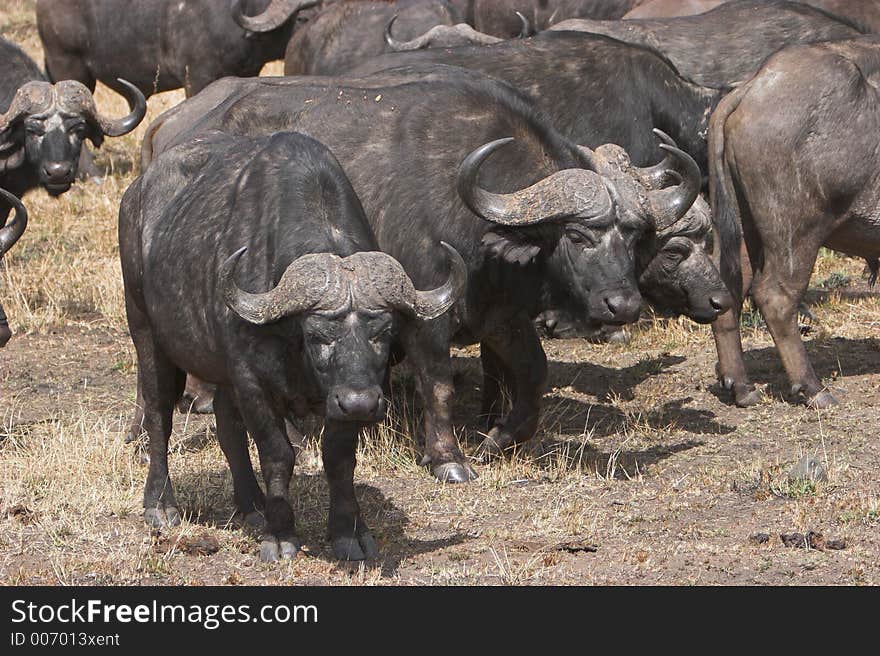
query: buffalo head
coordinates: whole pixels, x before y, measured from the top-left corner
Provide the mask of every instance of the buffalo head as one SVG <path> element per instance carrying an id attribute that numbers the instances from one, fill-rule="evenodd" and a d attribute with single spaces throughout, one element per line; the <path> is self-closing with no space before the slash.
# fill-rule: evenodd
<path id="1" fill-rule="evenodd" d="M 269 32 L 281 27 L 301 10 L 313 7 L 319 4 L 319 0 L 272 0 L 263 12 L 258 15 L 248 16 L 244 14 L 241 5 L 243 0 L 232 0 L 232 11 L 233 17 L 240 27 L 249 32 L 258 33 Z"/>
<path id="2" fill-rule="evenodd" d="M 582 314 L 585 307 L 591 320 L 604 323 L 619 324 L 635 321 L 640 313 L 641 299 L 637 286 L 633 256 L 635 240 L 647 227 L 676 222 L 687 212 L 699 191 L 700 175 L 696 165 L 686 154 L 674 149 L 674 155 L 694 166 L 686 166 L 680 184 L 660 190 L 646 191 L 630 178 L 608 176 L 598 165 L 598 158 L 590 151 L 588 159 L 592 170 L 578 168 L 559 171 L 527 188 L 510 194 L 495 194 L 477 185 L 478 168 L 491 154 L 513 140 L 508 138 L 489 143 L 472 152 L 459 167 L 458 193 L 471 210 L 484 219 L 503 226 L 546 226 L 553 234 L 542 246 L 527 242 L 509 250 L 523 262 L 543 252 L 547 265 L 545 284 L 555 290 L 554 296 L 566 299 L 571 314 Z M 483 240 L 491 247 L 510 238 L 492 229 Z"/>
<path id="3" fill-rule="evenodd" d="M 120 136 L 133 130 L 146 114 L 146 102 L 142 92 L 125 80 L 118 80 L 127 90 L 127 97 L 132 113 L 120 119 L 111 119 L 98 114 L 91 92 L 79 82 L 68 80 L 52 84 L 41 81 L 28 82 L 19 88 L 7 111 L 0 115 L 0 171 L 16 168 L 26 162 L 37 169 L 40 182 L 51 195 L 58 195 L 68 190 L 75 179 L 82 142 L 86 137 L 97 147 L 101 145 L 104 136 Z"/>
<path id="4" fill-rule="evenodd" d="M 678 211 L 652 212 L 654 230 L 645 234 L 636 249 L 639 289 L 654 307 L 663 312 L 685 315 L 700 323 L 709 323 L 732 306 L 732 298 L 705 248 L 712 223 L 708 206 L 699 196 L 673 201 L 673 206 L 690 208 L 680 216 Z M 640 194 L 647 199 L 660 194 L 667 198 L 675 198 L 681 185 L 670 187 L 666 185 L 688 178 L 697 181 L 699 173 L 693 160 L 681 156 L 673 140 L 661 131 L 655 130 L 667 155 L 660 164 L 645 168 L 633 167 L 625 151 L 614 144 L 601 145 L 593 154 L 600 171 L 621 185 L 630 187 L 633 194 Z"/>
<path id="5" fill-rule="evenodd" d="M 388 364 L 391 345 L 401 321 L 434 319 L 446 312 L 464 292 L 467 276 L 466 264 L 455 249 L 443 242 L 452 266 L 447 281 L 435 290 L 418 291 L 398 261 L 382 252 L 359 252 L 343 258 L 329 253 L 303 255 L 289 265 L 275 288 L 263 293 L 247 293 L 234 283 L 237 264 L 246 249 L 241 249 L 228 258 L 221 268 L 221 286 L 227 306 L 244 321 L 257 325 L 270 324 L 291 317 L 296 323 L 296 335 L 307 367 L 325 398 L 326 416 L 341 421 L 378 421 L 383 417 L 387 405 L 382 388 Z"/>

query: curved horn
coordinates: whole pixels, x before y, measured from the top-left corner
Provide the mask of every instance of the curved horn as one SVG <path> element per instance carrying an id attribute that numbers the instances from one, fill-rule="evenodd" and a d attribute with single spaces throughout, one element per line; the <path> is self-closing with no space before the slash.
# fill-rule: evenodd
<path id="1" fill-rule="evenodd" d="M 386 24 L 384 34 L 385 41 L 391 50 L 396 52 L 400 51 L 407 50 L 408 42 L 397 41 L 392 35 L 392 27 L 394 23 L 398 18 L 398 14 L 394 14 Z"/>
<path id="2" fill-rule="evenodd" d="M 0 133 L 2 133 L 23 116 L 49 106 L 51 102 L 52 85 L 47 82 L 39 81 L 31 81 L 18 88 L 6 112 L 0 115 Z"/>
<path id="3" fill-rule="evenodd" d="M 611 210 L 611 200 L 602 178 L 594 172 L 583 169 L 568 169 L 556 172 L 525 189 L 509 194 L 498 194 L 487 191 L 476 184 L 479 170 L 484 161 L 498 149 L 512 142 L 514 138 L 504 138 L 483 145 L 468 155 L 459 167 L 457 186 L 458 193 L 469 209 L 482 218 L 503 225 L 531 225 L 562 218 L 597 216 Z"/>
<path id="4" fill-rule="evenodd" d="M 446 249 L 450 267 L 449 275 L 445 283 L 434 290 L 422 291 L 415 290 L 412 307 L 416 315 L 423 320 L 427 320 L 437 318 L 447 311 L 464 293 L 467 281 L 467 265 L 457 250 L 448 243 L 441 241 L 441 246 Z"/>
<path id="5" fill-rule="evenodd" d="M 27 226 L 28 220 L 28 213 L 25 207 L 19 199 L 11 193 L 0 187 L 0 196 L 10 204 L 15 211 L 15 216 L 7 225 L 0 229 L 0 257 L 8 251 L 18 240 L 23 234 Z"/>
<path id="6" fill-rule="evenodd" d="M 221 266 L 219 274 L 219 288 L 228 307 L 240 317 L 250 323 L 260 325 L 276 321 L 284 317 L 302 312 L 316 305 L 326 294 L 330 285 L 332 273 L 329 269 L 334 262 L 338 270 L 339 258 L 328 254 L 312 254 L 302 256 L 288 266 L 275 288 L 263 293 L 252 293 L 241 290 L 234 281 L 239 260 L 248 248 L 241 248 L 230 256 Z"/>
<path id="7" fill-rule="evenodd" d="M 521 30 L 517 38 L 523 39 L 532 36 L 532 28 L 530 22 L 526 16 L 519 11 L 515 11 L 516 14 L 520 19 L 522 25 Z"/>
<path id="8" fill-rule="evenodd" d="M 437 318 L 449 309 L 463 294 L 467 281 L 467 266 L 457 250 L 442 240 L 441 244 L 446 250 L 450 265 L 449 275 L 445 283 L 436 289 L 424 291 L 416 290 L 411 279 L 398 260 L 385 253 L 376 251 L 354 253 L 343 260 L 342 267 L 350 271 L 356 291 L 356 296 L 361 302 L 380 307 L 384 306 L 393 308 L 411 317 L 427 320 Z"/>
<path id="9" fill-rule="evenodd" d="M 678 185 L 654 191 L 650 191 L 648 195 L 656 230 L 663 230 L 680 220 L 690 209 L 699 194 L 701 186 L 701 172 L 695 161 L 685 152 L 673 146 L 665 143 L 659 146 L 672 156 L 675 165 L 674 172 L 681 180 Z"/>
<path id="10" fill-rule="evenodd" d="M 268 32 L 279 28 L 299 11 L 319 4 L 319 0 L 273 0 L 262 13 L 254 16 L 247 16 L 243 14 L 241 4 L 242 0 L 233 0 L 232 11 L 233 18 L 239 26 L 248 31 L 259 33 Z"/>
<path id="11" fill-rule="evenodd" d="M 675 158 L 668 152 L 661 162 L 649 167 L 633 167 L 633 171 L 642 183 L 651 189 L 662 189 L 670 180 L 670 170 L 674 169 Z M 653 132 L 662 142 L 677 149 L 677 145 L 671 137 L 659 129 L 655 128 Z"/>
<path id="12" fill-rule="evenodd" d="M 117 137 L 128 133 L 135 129 L 143 119 L 146 114 L 147 107 L 146 100 L 142 92 L 130 82 L 122 79 L 116 79 L 125 91 L 122 95 L 126 98 L 130 108 L 130 113 L 122 118 L 114 119 L 102 116 L 98 113 L 92 93 L 83 85 L 79 82 L 71 80 L 64 80 L 54 85 L 55 92 L 59 105 L 63 108 L 73 112 L 81 112 L 94 120 L 100 128 L 103 135 Z"/>

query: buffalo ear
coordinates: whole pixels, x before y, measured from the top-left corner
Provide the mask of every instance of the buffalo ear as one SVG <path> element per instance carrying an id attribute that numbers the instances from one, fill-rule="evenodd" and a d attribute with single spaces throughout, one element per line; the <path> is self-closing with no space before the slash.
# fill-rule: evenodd
<path id="1" fill-rule="evenodd" d="M 0 132 L 0 173 L 18 168 L 24 164 L 26 157 L 26 153 L 23 142 L 16 135 L 17 131 L 13 130 L 9 130 L 5 135 Z"/>
<path id="2" fill-rule="evenodd" d="M 482 246 L 485 253 L 488 257 L 502 260 L 510 264 L 521 266 L 525 266 L 533 262 L 541 250 L 541 246 L 526 237 L 523 230 L 513 230 L 495 229 L 487 232 L 482 239 Z"/>
<path id="3" fill-rule="evenodd" d="M 88 133 L 86 138 L 90 141 L 95 148 L 100 148 L 103 143 L 105 136 L 102 128 L 98 122 L 89 118 L 87 121 L 88 128 Z"/>

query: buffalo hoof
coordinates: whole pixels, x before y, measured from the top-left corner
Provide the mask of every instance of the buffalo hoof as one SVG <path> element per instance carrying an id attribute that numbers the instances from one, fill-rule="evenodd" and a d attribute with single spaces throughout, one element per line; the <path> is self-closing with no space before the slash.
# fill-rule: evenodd
<path id="1" fill-rule="evenodd" d="M 260 549 L 260 560 L 267 563 L 282 560 L 291 560 L 295 558 L 300 550 L 300 541 L 294 536 L 290 536 L 282 538 L 278 538 L 272 535 L 264 535 L 261 542 Z"/>
<path id="2" fill-rule="evenodd" d="M 838 405 L 837 399 L 827 390 L 822 390 L 807 401 L 807 406 L 814 409 L 826 409 Z"/>
<path id="3" fill-rule="evenodd" d="M 466 483 L 475 480 L 478 476 L 474 469 L 467 463 L 448 462 L 437 465 L 432 468 L 432 473 L 440 482 L 447 483 Z"/>
<path id="4" fill-rule="evenodd" d="M 733 386 L 735 398 L 735 402 L 738 407 L 745 408 L 759 404 L 762 399 L 761 393 L 751 385 L 743 385 L 737 384 Z"/>
<path id="5" fill-rule="evenodd" d="M 368 531 L 355 538 L 351 537 L 343 537 L 337 538 L 332 541 L 332 547 L 334 555 L 338 560 L 347 561 L 361 561 L 367 559 L 374 559 L 379 557 L 379 552 L 377 544 L 374 538 Z"/>
<path id="6" fill-rule="evenodd" d="M 158 507 L 144 509 L 144 519 L 145 523 L 154 528 L 161 528 L 180 525 L 181 519 L 178 509 L 172 506 Z"/>

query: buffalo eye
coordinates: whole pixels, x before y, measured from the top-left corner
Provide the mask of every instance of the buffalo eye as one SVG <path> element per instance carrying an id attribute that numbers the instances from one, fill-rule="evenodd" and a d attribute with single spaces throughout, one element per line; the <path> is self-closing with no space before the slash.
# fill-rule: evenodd
<path id="1" fill-rule="evenodd" d="M 85 124 L 78 124 L 70 129 L 69 133 L 76 137 L 80 139 L 84 139 L 86 135 L 87 130 Z"/>
<path id="2" fill-rule="evenodd" d="M 677 260 L 682 260 L 688 257 L 692 251 L 692 244 L 688 240 L 680 239 L 673 239 L 663 249 L 665 253 Z"/>
<path id="3" fill-rule="evenodd" d="M 586 233 L 576 230 L 567 230 L 566 235 L 570 242 L 580 246 L 583 248 L 594 248 L 597 244 L 594 238 Z"/>
<path id="4" fill-rule="evenodd" d="M 45 134 L 45 130 L 43 126 L 39 124 L 33 123 L 29 123 L 25 125 L 25 127 L 27 133 L 34 136 L 42 136 Z"/>
<path id="5" fill-rule="evenodd" d="M 309 340 L 313 342 L 322 346 L 330 346 L 336 341 L 332 336 L 322 332 L 316 331 L 309 331 L 308 334 Z"/>

